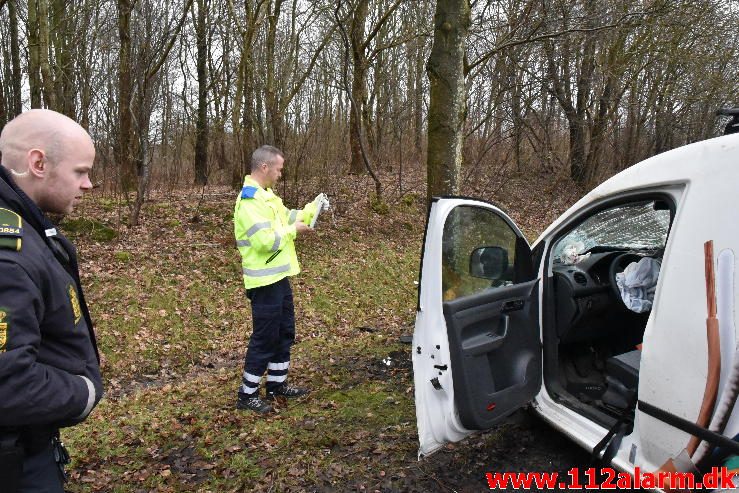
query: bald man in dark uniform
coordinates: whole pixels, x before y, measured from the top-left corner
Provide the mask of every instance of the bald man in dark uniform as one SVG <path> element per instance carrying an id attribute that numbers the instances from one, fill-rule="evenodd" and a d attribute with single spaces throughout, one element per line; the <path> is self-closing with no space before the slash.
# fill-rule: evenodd
<path id="1" fill-rule="evenodd" d="M 0 169 L 0 485 L 4 493 L 63 493 L 64 465 L 69 459 L 59 439 L 59 429 L 83 421 L 102 397 L 103 392 L 96 341 L 80 282 L 76 252 L 72 244 L 58 232 L 46 214 L 68 214 L 78 204 L 84 193 L 92 188 L 89 176 L 95 156 L 95 149 L 89 134 L 70 118 L 49 110 L 32 110 L 18 116 L 4 127 L 0 136 L 0 151 L 2 158 Z"/>

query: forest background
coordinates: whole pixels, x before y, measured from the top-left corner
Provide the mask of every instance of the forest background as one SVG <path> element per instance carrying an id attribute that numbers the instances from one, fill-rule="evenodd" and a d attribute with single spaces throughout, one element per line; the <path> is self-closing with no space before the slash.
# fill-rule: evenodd
<path id="1" fill-rule="evenodd" d="M 412 331 L 419 259 L 428 196 L 463 193 L 503 205 L 531 239 L 588 189 L 638 161 L 684 144 L 719 135 L 725 123 L 715 110 L 739 102 L 739 3 L 728 0 L 199 0 L 0 0 L 0 127 L 25 109 L 42 107 L 68 114 L 91 132 L 97 148 L 92 197 L 60 225 L 79 245 L 85 284 L 103 355 L 107 396 L 86 423 L 64 432 L 73 452 L 73 491 L 433 491 L 483 481 L 484 470 L 518 470 L 542 445 L 527 451 L 526 432 L 483 435 L 459 448 L 450 447 L 429 462 L 417 463 L 409 348 L 397 338 Z M 286 151 L 286 171 L 277 191 L 289 206 L 299 206 L 324 190 L 335 205 L 313 240 L 299 244 L 303 273 L 294 279 L 299 336 L 291 379 L 315 389 L 308 401 L 265 420 L 233 411 L 249 322 L 232 235 L 232 205 L 255 146 L 274 144 Z"/>
<path id="2" fill-rule="evenodd" d="M 211 184 L 240 185 L 252 150 L 263 143 L 275 144 L 288 154 L 288 176 L 281 191 L 289 196 L 304 178 L 317 177 L 329 181 L 350 173 L 371 175 L 378 200 L 386 188 L 400 188 L 402 174 L 423 175 L 429 165 L 430 194 L 459 192 L 476 180 L 488 194 L 484 181 L 500 173 L 564 174 L 587 187 L 645 158 L 683 144 L 717 135 L 721 123 L 714 111 L 737 100 L 738 5 L 730 0 L 382 0 L 173 0 L 0 0 L 0 126 L 27 107 L 49 107 L 79 121 L 93 135 L 99 153 L 94 182 L 124 197 L 127 221 L 135 225 L 149 190 Z M 448 139 L 444 126 L 456 134 Z M 443 154 L 452 147 L 452 160 Z"/>

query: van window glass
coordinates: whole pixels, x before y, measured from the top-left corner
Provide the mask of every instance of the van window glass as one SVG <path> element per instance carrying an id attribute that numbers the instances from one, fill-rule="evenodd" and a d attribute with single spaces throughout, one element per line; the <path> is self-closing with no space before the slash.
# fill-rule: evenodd
<path id="1" fill-rule="evenodd" d="M 588 218 L 560 240 L 556 244 L 553 251 L 553 258 L 556 263 L 561 256 L 565 248 L 576 246 L 579 254 L 594 250 L 657 250 L 665 246 L 670 223 L 670 211 L 664 207 L 663 202 L 649 201 L 622 205 L 601 211 Z"/>
<path id="2" fill-rule="evenodd" d="M 445 222 L 442 246 L 442 281 L 443 299 L 446 301 L 502 286 L 513 284 L 513 277 L 515 257 L 516 233 L 507 222 L 491 210 L 472 206 L 459 206 L 452 210 Z M 492 280 L 473 277 L 470 273 L 470 255 L 478 248 L 491 246 L 500 247 L 507 251 L 508 268 L 499 279 Z"/>

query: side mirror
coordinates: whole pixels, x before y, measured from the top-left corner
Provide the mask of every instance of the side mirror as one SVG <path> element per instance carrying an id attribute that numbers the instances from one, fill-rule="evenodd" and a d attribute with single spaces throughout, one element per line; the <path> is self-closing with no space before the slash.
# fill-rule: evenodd
<path id="1" fill-rule="evenodd" d="M 488 246 L 475 249 L 471 254 L 469 268 L 470 274 L 474 277 L 492 280 L 497 280 L 503 277 L 508 269 L 508 254 L 506 249 L 496 246 Z"/>

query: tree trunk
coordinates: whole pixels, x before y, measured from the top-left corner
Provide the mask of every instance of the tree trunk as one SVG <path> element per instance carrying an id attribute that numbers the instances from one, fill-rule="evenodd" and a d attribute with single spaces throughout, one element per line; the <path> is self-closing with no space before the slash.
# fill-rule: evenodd
<path id="1" fill-rule="evenodd" d="M 350 114 L 350 147 L 351 151 L 350 174 L 362 174 L 366 172 L 360 141 L 363 128 L 367 97 L 366 80 L 366 59 L 364 51 L 365 24 L 368 14 L 368 6 L 369 0 L 359 0 L 352 17 L 350 38 L 352 55 L 352 83 L 351 88 L 353 104 L 358 106 Z"/>
<path id="2" fill-rule="evenodd" d="M 585 131 L 585 124 L 582 118 L 578 115 L 568 117 L 569 131 L 569 151 L 570 177 L 577 183 L 583 183 L 586 177 L 585 158 L 585 142 L 586 138 Z"/>
<path id="3" fill-rule="evenodd" d="M 49 18 L 49 9 L 48 0 L 36 0 L 38 8 L 37 14 L 38 18 L 39 48 L 39 66 L 42 78 L 42 82 L 43 96 L 45 107 L 54 110 L 58 109 L 53 77 L 50 65 L 50 41 Z"/>
<path id="4" fill-rule="evenodd" d="M 67 0 L 52 0 L 50 6 L 50 16 L 52 28 L 50 32 L 51 49 L 54 54 L 53 75 L 55 98 L 57 105 L 57 110 L 73 119 L 76 119 L 76 106 L 77 100 L 76 96 L 75 75 L 76 66 L 75 65 L 76 53 L 79 49 L 79 45 L 85 44 L 93 41 L 87 38 L 78 43 L 74 40 L 70 39 L 73 35 L 75 24 L 72 20 L 71 12 L 67 12 L 67 5 L 72 4 Z"/>
<path id="5" fill-rule="evenodd" d="M 91 116 L 93 112 L 93 94 L 97 89 L 94 85 L 93 73 L 95 64 L 94 61 L 98 53 L 98 43 L 101 38 L 97 35 L 91 36 L 90 43 L 83 43 L 79 48 L 78 59 L 81 66 L 78 80 L 81 85 L 79 92 L 80 103 L 79 107 L 80 111 L 79 118 L 80 125 L 85 129 L 89 129 Z M 86 15 L 85 28 L 87 29 L 96 24 L 101 14 L 97 9 L 88 8 L 90 0 L 86 0 L 85 7 L 90 9 Z M 112 108 L 113 104 L 108 107 Z"/>
<path id="6" fill-rule="evenodd" d="M 275 78 L 276 73 L 275 54 L 275 49 L 277 29 L 281 7 L 284 0 L 275 0 L 274 9 L 269 13 L 268 22 L 268 28 L 266 46 L 266 85 L 265 89 L 266 95 L 265 100 L 270 130 L 271 144 L 281 149 L 284 144 L 284 136 L 282 116 L 280 111 Z"/>
<path id="7" fill-rule="evenodd" d="M 197 38 L 197 66 L 198 88 L 198 106 L 196 128 L 195 157 L 195 185 L 207 185 L 208 173 L 208 124 L 207 120 L 208 100 L 208 84 L 207 61 L 208 56 L 207 35 L 207 16 L 208 0 L 197 0 L 198 9 L 196 34 Z"/>
<path id="8" fill-rule="evenodd" d="M 150 112 L 145 108 L 146 104 L 145 97 L 147 91 L 145 88 L 141 90 L 142 95 L 138 98 L 137 105 L 139 109 L 138 114 L 138 121 L 141 126 L 138 130 L 139 140 L 138 151 L 136 159 L 136 166 L 138 173 L 137 193 L 135 198 L 130 221 L 131 226 L 138 226 L 141 212 L 148 191 L 150 175 L 150 161 L 148 153 L 148 133 L 150 122 L 149 116 Z"/>
<path id="9" fill-rule="evenodd" d="M 427 65 L 427 72 L 430 84 L 430 99 L 428 123 L 427 165 L 428 195 L 429 201 L 434 195 L 459 194 L 460 177 L 462 161 L 462 146 L 464 138 L 464 126 L 466 114 L 466 93 L 464 71 L 467 38 L 471 20 L 470 4 L 468 0 L 438 0 L 434 17 L 434 34 L 432 50 Z"/>
<path id="10" fill-rule="evenodd" d="M 238 67 L 234 101 L 231 113 L 231 123 L 235 137 L 234 148 L 235 164 L 233 169 L 231 182 L 234 188 L 240 188 L 242 184 L 244 175 L 248 172 L 249 164 L 248 160 L 254 143 L 253 97 L 254 93 L 253 74 L 253 40 L 260 17 L 261 3 L 255 10 L 253 4 L 247 0 L 245 4 L 245 13 L 246 25 L 241 34 L 241 56 Z"/>
<path id="11" fill-rule="evenodd" d="M 665 104 L 665 99 L 661 93 L 658 97 L 655 115 L 655 142 L 654 153 L 657 154 L 663 153 L 671 148 L 670 141 L 670 115 L 669 104 Z"/>
<path id="12" fill-rule="evenodd" d="M 577 81 L 577 89 L 575 115 L 569 119 L 570 129 L 570 176 L 576 183 L 583 184 L 590 173 L 587 167 L 587 155 L 586 144 L 588 137 L 586 118 L 592 90 L 593 78 L 595 67 L 595 53 L 596 43 L 595 34 L 586 32 L 580 71 Z M 594 0 L 585 0 L 586 22 L 586 27 L 591 28 Z"/>
<path id="13" fill-rule="evenodd" d="M 2 74 L 0 74 L 0 128 L 4 127 L 9 120 L 8 113 L 6 109 L 6 99 L 3 87 Z"/>
<path id="14" fill-rule="evenodd" d="M 8 5 L 9 13 L 11 57 L 12 77 L 10 86 L 12 89 L 11 93 L 8 97 L 9 105 L 8 112 L 11 119 L 22 112 L 22 95 L 21 91 L 22 79 L 22 75 L 20 63 L 20 55 L 17 10 L 17 0 L 9 0 Z"/>
<path id="15" fill-rule="evenodd" d="M 243 39 L 241 59 L 238 67 L 234 103 L 231 113 L 231 123 L 235 136 L 234 149 L 235 163 L 232 173 L 231 185 L 235 188 L 240 188 L 245 174 L 246 174 L 248 153 L 251 146 L 253 123 L 250 118 L 251 104 L 248 76 L 251 64 L 249 60 L 250 52 L 244 51 L 249 49 L 244 35 Z"/>
<path id="16" fill-rule="evenodd" d="M 585 178 L 586 183 L 593 184 L 602 165 L 606 162 L 601 160 L 603 147 L 605 143 L 606 133 L 608 122 L 612 113 L 619 102 L 618 100 L 614 101 L 613 88 L 616 83 L 613 75 L 609 75 L 606 79 L 604 88 L 600 98 L 597 114 L 593 121 L 590 134 L 590 143 L 586 160 L 586 166 L 587 174 Z"/>
<path id="17" fill-rule="evenodd" d="M 28 7 L 27 25 L 28 39 L 29 61 L 28 63 L 29 84 L 31 104 L 31 108 L 41 108 L 41 81 L 39 63 L 39 56 L 38 12 L 36 0 L 28 0 Z"/>
<path id="18" fill-rule="evenodd" d="M 118 142 L 116 156 L 122 190 L 125 193 L 136 189 L 137 175 L 133 158 L 131 154 L 132 132 L 132 124 L 131 105 L 133 86 L 131 72 L 131 45 L 130 26 L 131 14 L 133 6 L 131 0 L 118 0 L 118 18 L 119 40 L 118 87 L 119 91 L 118 106 Z"/>
<path id="19" fill-rule="evenodd" d="M 523 78 L 519 76 L 516 64 L 516 58 L 518 54 L 514 49 L 507 56 L 504 66 L 506 71 L 506 76 L 510 93 L 511 115 L 512 120 L 513 148 L 515 168 L 518 173 L 523 172 L 522 151 L 523 128 L 522 99 L 522 92 L 521 81 Z"/>
<path id="20" fill-rule="evenodd" d="M 424 131 L 423 124 L 424 120 L 423 115 L 423 110 L 425 94 L 423 79 L 424 75 L 425 62 L 424 49 L 425 43 L 422 38 L 418 38 L 416 42 L 417 46 L 415 65 L 415 81 L 416 83 L 415 96 L 413 103 L 414 107 L 414 116 L 415 120 L 414 127 L 414 144 L 419 165 L 423 155 L 423 143 Z"/>

